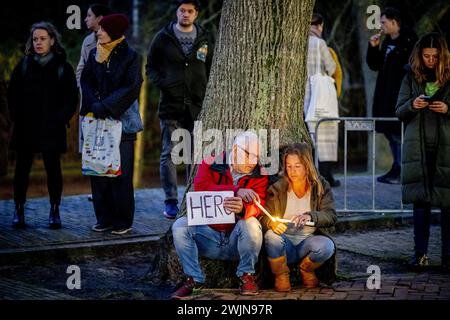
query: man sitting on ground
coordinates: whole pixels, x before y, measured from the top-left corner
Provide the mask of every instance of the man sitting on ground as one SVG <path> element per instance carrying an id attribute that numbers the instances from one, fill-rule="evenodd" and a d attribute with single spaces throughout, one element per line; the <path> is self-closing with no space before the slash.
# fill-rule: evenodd
<path id="1" fill-rule="evenodd" d="M 248 131 L 238 135 L 235 139 L 230 153 L 223 153 L 213 158 L 205 160 L 200 164 L 194 182 L 194 191 L 234 191 L 234 197 L 224 198 L 224 209 L 236 213 L 236 222 L 232 224 L 221 224 L 189 226 L 186 215 L 181 217 L 173 224 L 172 229 L 175 248 L 187 279 L 182 286 L 173 293 L 172 298 L 177 299 L 190 295 L 194 290 L 202 287 L 205 281 L 205 277 L 200 267 L 199 258 L 201 256 L 211 259 L 224 260 L 240 260 L 236 274 L 240 280 L 240 295 L 258 295 L 258 287 L 254 278 L 255 267 L 262 244 L 262 235 L 261 226 L 257 218 L 261 210 L 254 204 L 255 199 L 264 205 L 268 183 L 268 176 L 261 173 L 261 168 L 259 164 L 259 144 L 257 134 Z"/>

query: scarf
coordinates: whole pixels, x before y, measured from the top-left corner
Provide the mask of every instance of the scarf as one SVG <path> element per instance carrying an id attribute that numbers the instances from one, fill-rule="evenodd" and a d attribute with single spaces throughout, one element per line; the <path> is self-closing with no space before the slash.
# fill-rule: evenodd
<path id="1" fill-rule="evenodd" d="M 54 53 L 53 52 L 49 52 L 48 54 L 43 56 L 36 54 L 33 57 L 34 60 L 39 63 L 39 65 L 43 67 L 44 66 L 54 57 Z"/>
<path id="2" fill-rule="evenodd" d="M 102 63 L 106 61 L 109 57 L 114 48 L 126 38 L 123 35 L 122 37 L 114 41 L 108 43 L 102 44 L 98 42 L 97 43 L 97 50 L 96 55 L 95 57 L 97 62 Z"/>
<path id="3" fill-rule="evenodd" d="M 318 38 L 322 39 L 322 37 L 319 33 L 318 31 L 311 29 L 310 28 L 309 35 L 310 36 L 314 36 Z"/>

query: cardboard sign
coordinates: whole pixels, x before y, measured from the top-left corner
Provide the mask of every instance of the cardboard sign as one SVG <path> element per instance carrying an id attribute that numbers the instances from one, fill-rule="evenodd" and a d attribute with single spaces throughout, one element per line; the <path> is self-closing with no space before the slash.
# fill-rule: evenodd
<path id="1" fill-rule="evenodd" d="M 198 225 L 221 224 L 235 224 L 235 217 L 234 213 L 224 209 L 223 205 L 225 197 L 233 197 L 234 195 L 233 191 L 221 191 L 219 192 L 208 191 L 204 192 L 188 192 L 186 198 L 187 214 L 189 226 Z"/>

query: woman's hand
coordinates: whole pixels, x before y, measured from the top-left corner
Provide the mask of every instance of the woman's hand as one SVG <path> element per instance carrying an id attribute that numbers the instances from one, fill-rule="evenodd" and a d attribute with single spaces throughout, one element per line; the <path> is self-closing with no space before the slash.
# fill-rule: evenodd
<path id="1" fill-rule="evenodd" d="M 294 223 L 295 227 L 298 228 L 303 227 L 306 223 L 311 221 L 311 217 L 308 213 L 304 213 L 304 214 L 299 215 L 293 218 L 292 218 L 291 222 Z"/>
<path id="2" fill-rule="evenodd" d="M 228 197 L 224 198 L 224 207 L 227 211 L 236 213 L 240 213 L 243 209 L 243 203 L 241 198 L 239 197 Z"/>
<path id="3" fill-rule="evenodd" d="M 271 221 L 269 225 L 269 226 L 275 234 L 279 235 L 283 234 L 286 230 L 287 229 L 287 225 L 281 222 L 277 221 Z"/>
<path id="4" fill-rule="evenodd" d="M 108 117 L 108 113 L 106 109 L 101 103 L 96 102 L 91 105 L 91 109 L 96 119 L 105 119 Z"/>
<path id="5" fill-rule="evenodd" d="M 445 103 L 441 101 L 434 101 L 429 105 L 429 109 L 434 112 L 446 114 L 448 111 L 448 105 Z"/>
<path id="6" fill-rule="evenodd" d="M 413 105 L 412 103 L 413 108 L 417 109 L 421 109 L 426 107 L 430 104 L 429 103 L 425 101 L 422 97 L 424 97 L 424 95 L 420 95 L 420 96 L 415 99 L 414 98 Z"/>

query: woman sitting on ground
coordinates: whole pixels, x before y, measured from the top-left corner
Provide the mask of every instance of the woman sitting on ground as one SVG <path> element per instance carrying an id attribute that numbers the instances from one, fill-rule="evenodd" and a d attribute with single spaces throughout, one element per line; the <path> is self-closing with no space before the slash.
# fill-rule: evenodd
<path id="1" fill-rule="evenodd" d="M 289 224 L 278 221 L 272 221 L 266 215 L 262 218 L 261 224 L 265 233 L 264 240 L 270 266 L 275 278 L 275 291 L 288 292 L 291 288 L 288 264 L 299 263 L 299 267 L 303 284 L 306 288 L 313 288 L 318 286 L 319 282 L 315 272 L 317 269 L 320 280 L 329 284 L 333 282 L 336 276 L 335 244 L 330 238 L 329 229 L 335 225 L 337 219 L 332 192 L 329 184 L 326 180 L 319 176 L 313 163 L 310 146 L 305 143 L 299 143 L 287 147 L 283 155 L 283 177 L 269 188 L 265 207 L 273 217 L 289 220 Z"/>

